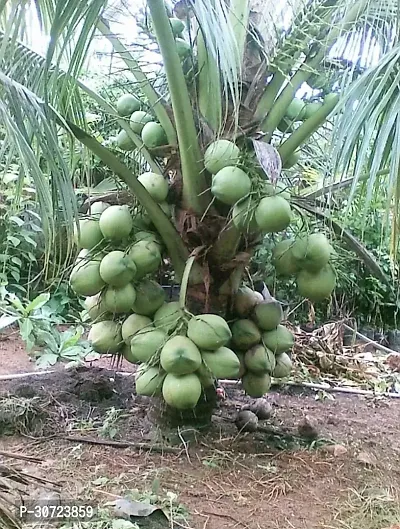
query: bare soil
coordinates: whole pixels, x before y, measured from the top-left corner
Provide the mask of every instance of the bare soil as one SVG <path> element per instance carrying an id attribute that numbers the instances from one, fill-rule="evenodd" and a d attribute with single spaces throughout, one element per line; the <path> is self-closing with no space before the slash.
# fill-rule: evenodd
<path id="1" fill-rule="evenodd" d="M 174 521 L 164 527 L 203 529 L 271 529 L 395 529 L 400 520 L 400 505 L 397 493 L 400 489 L 400 400 L 335 395 L 335 400 L 316 398 L 316 393 L 284 391 L 270 393 L 268 398 L 273 408 L 272 418 L 261 422 L 263 430 L 253 433 L 239 433 L 234 423 L 237 410 L 249 400 L 238 387 L 226 387 L 226 399 L 219 400 L 210 429 L 206 432 L 159 432 L 149 417 L 152 401 L 135 395 L 133 378 L 97 366 L 67 371 L 61 367 L 51 374 L 28 379 L 0 381 L 0 449 L 34 456 L 42 460 L 38 463 L 18 461 L 19 467 L 60 483 L 64 493 L 102 505 L 120 496 L 157 490 L 158 498 L 170 498 Z M 0 343 L 0 373 L 32 371 L 32 363 L 25 361 L 23 348 L 16 337 Z M 73 436 L 105 441 L 128 441 L 137 445 L 124 448 L 94 445 L 68 439 Z M 298 426 L 304 423 L 305 418 L 315 426 L 319 438 L 312 440 L 299 433 Z M 383 492 L 390 495 L 390 500 L 376 508 L 361 495 L 373 489 L 382 503 Z M 368 503 L 369 509 L 365 518 L 354 520 Z M 178 451 L 173 453 L 154 451 L 169 446 Z M 153 446 L 154 450 L 139 449 L 138 442 Z M 172 504 L 171 493 L 176 494 L 180 508 Z"/>
<path id="2" fill-rule="evenodd" d="M 0 375 L 27 373 L 28 372 L 40 372 L 41 370 L 36 366 L 35 359 L 27 354 L 25 347 L 19 336 L 19 330 L 8 330 L 0 332 Z M 105 357 L 87 364 L 92 365 L 109 368 L 112 366 L 112 359 L 109 357 Z M 117 368 L 123 371 L 134 371 L 135 367 L 122 358 Z M 61 364 L 57 364 L 48 370 L 63 370 L 64 366 Z"/>

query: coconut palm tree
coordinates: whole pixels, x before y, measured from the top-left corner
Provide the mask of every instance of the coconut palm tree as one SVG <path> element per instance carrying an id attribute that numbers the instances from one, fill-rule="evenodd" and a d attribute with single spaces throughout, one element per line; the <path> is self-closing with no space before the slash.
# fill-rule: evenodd
<path id="1" fill-rule="evenodd" d="M 75 152 L 76 142 L 101 160 L 124 183 L 132 195 L 132 205 L 145 211 L 163 242 L 177 282 L 182 284 L 181 301 L 194 312 L 229 313 L 230 300 L 241 284 L 254 248 L 263 238 L 249 227 L 255 205 L 265 194 L 266 181 L 272 185 L 275 198 L 283 189 L 274 186 L 279 179 L 293 192 L 292 207 L 303 213 L 327 217 L 326 203 L 320 199 L 332 188 L 352 184 L 353 193 L 366 171 L 372 188 L 385 174 L 389 180 L 388 203 L 398 205 L 398 155 L 393 149 L 398 135 L 397 118 L 391 114 L 397 103 L 397 49 L 395 3 L 366 0 L 310 0 L 287 3 L 281 11 L 268 10 L 258 0 L 181 0 L 172 5 L 160 0 L 147 0 L 146 11 L 162 65 L 159 71 L 166 84 L 154 81 L 143 66 L 143 54 L 113 31 L 113 19 L 129 15 L 129 4 L 112 5 L 106 0 L 38 0 L 34 2 L 1 2 L 0 79 L 0 113 L 5 132 L 3 143 L 4 164 L 18 155 L 22 176 L 27 173 L 34 179 L 45 231 L 50 242 L 61 222 L 70 237 L 77 212 L 70 174 L 73 161 L 65 154 Z M 119 113 L 115 101 L 104 99 L 82 81 L 81 73 L 94 41 L 105 38 L 138 93 L 162 128 L 166 140 L 154 146 L 132 130 L 124 111 Z M 212 141 L 223 138 L 240 147 L 240 162 L 253 182 L 250 200 L 224 199 L 215 189 L 205 151 Z M 92 98 L 105 114 L 113 118 L 135 150 L 126 155 L 101 143 L 90 133 L 85 119 L 82 96 Z M 130 156 L 140 161 L 144 170 L 169 177 L 172 184 L 173 218 L 160 206 L 130 168 Z M 304 180 L 297 177 L 318 149 L 323 156 L 324 181 L 304 190 Z M 34 13 L 47 40 L 44 57 L 29 47 Z M 246 204 L 239 215 L 242 220 L 236 222 L 231 208 Z M 168 19 L 174 16 L 184 29 L 176 31 Z M 334 138 L 333 157 L 327 156 L 330 135 Z M 343 169 L 347 179 L 338 181 L 338 169 Z M 371 260 L 375 273 L 380 273 L 379 267 Z M 364 250 L 348 236 L 362 254 Z M 394 207 L 395 227 L 398 218 Z"/>

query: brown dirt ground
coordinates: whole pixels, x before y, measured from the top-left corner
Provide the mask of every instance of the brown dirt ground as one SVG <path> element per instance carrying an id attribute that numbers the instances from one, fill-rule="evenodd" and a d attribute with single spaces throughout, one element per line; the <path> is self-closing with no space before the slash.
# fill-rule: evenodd
<path id="1" fill-rule="evenodd" d="M 132 376 L 118 376 L 114 372 L 94 367 L 65 372 L 58 368 L 56 373 L 26 380 L 0 381 L 0 393 L 20 404 L 25 396 L 29 401 L 30 421 L 17 422 L 17 430 L 1 437 L 1 429 L 7 430 L 0 408 L 0 449 L 32 455 L 41 459 L 41 463 L 18 462 L 19 468 L 59 481 L 64 492 L 100 505 L 135 489 L 150 490 L 159 482 L 161 496 L 173 491 L 188 513 L 185 519 L 178 519 L 173 526 L 197 529 L 363 529 L 367 526 L 348 525 L 342 514 L 352 494 L 369 486 L 400 491 L 400 402 L 395 400 L 336 395 L 334 400 L 317 400 L 314 393 L 272 392 L 268 398 L 273 406 L 273 418 L 263 422 L 265 431 L 240 435 L 232 421 L 241 405 L 247 400 L 238 388 L 227 387 L 227 398 L 219 402 L 210 431 L 197 435 L 196 440 L 178 453 L 161 453 L 142 451 L 132 447 L 122 449 L 67 441 L 64 437 L 75 435 L 107 440 L 104 422 L 112 407 L 122 410 L 123 415 L 116 426 L 115 440 L 136 442 L 161 443 L 148 417 L 149 399 L 135 396 Z M 24 361 L 24 349 L 16 338 L 0 342 L 0 373 L 32 371 L 32 363 Z M 318 424 L 319 440 L 313 443 L 297 436 L 297 426 L 306 415 Z M 399 518 L 386 523 L 387 519 L 368 525 L 368 529 L 395 529 L 394 524 L 400 521 L 400 504 L 398 510 Z M 337 443 L 347 448 L 346 454 L 336 455 L 327 452 L 331 443 Z"/>
<path id="2" fill-rule="evenodd" d="M 7 331 L 0 333 L 0 375 L 24 373 L 28 372 L 41 371 L 36 365 L 35 360 L 26 353 L 25 347 L 19 336 L 19 331 Z M 89 364 L 107 368 L 110 368 L 112 363 L 110 358 L 106 357 L 92 362 Z M 123 371 L 131 371 L 135 368 L 128 362 L 123 359 L 119 368 Z M 57 364 L 56 366 L 49 368 L 49 370 L 63 370 L 62 364 Z"/>

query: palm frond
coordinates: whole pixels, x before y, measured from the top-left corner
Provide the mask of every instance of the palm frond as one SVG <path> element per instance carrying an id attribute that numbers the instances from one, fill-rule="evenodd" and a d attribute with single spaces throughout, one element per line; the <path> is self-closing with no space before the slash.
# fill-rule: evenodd
<path id="1" fill-rule="evenodd" d="M 20 529 L 24 526 L 19 515 L 18 517 L 18 510 L 21 502 L 29 501 L 29 491 L 33 486 L 60 492 L 60 486 L 56 483 L 42 477 L 30 474 L 12 463 L 6 463 L 3 457 L 0 461 L 0 529 Z M 2 452 L 7 458 L 24 459 L 29 461 L 40 462 L 38 459 L 22 454 L 21 455 L 7 452 Z"/>
<path id="2" fill-rule="evenodd" d="M 197 0 L 193 5 L 193 9 L 203 37 L 207 50 L 209 54 L 218 66 L 222 86 L 222 90 L 225 97 L 225 122 L 230 111 L 233 123 L 238 124 L 239 107 L 241 96 L 241 86 L 240 81 L 242 68 L 239 51 L 229 14 L 229 9 L 224 0 Z"/>
<path id="3" fill-rule="evenodd" d="M 69 119 L 83 126 L 85 125 L 85 114 L 83 105 L 79 90 L 74 78 L 59 69 L 53 68 L 47 68 L 46 59 L 27 45 L 19 41 L 12 41 L 5 33 L 0 30 L 0 46 L 6 51 L 0 58 L 0 69 L 3 73 L 19 83 L 35 94 L 40 98 L 44 99 L 50 91 L 52 95 L 52 105 L 63 115 Z"/>
<path id="4" fill-rule="evenodd" d="M 47 106 L 32 92 L 0 71 L 0 113 L 6 134 L 5 142 L 10 144 L 15 151 L 25 174 L 32 179 L 35 185 L 38 204 L 48 245 L 48 249 L 55 232 L 55 227 L 59 224 L 65 224 L 68 235 L 72 235 L 72 220 L 77 214 L 77 208 L 68 167 L 62 155 L 59 144 L 58 130 L 55 124 L 56 113 L 52 108 Z M 57 212 L 54 217 L 53 212 Z"/>
<path id="5" fill-rule="evenodd" d="M 398 211 L 399 203 L 395 188 L 399 185 L 400 151 L 400 70 L 398 66 L 400 58 L 400 46 L 398 45 L 375 66 L 366 71 L 348 90 L 342 103 L 340 115 L 336 122 L 332 141 L 334 146 L 332 151 L 334 166 L 337 173 L 341 173 L 343 178 L 353 177 L 349 200 L 353 198 L 363 174 L 367 171 L 368 175 L 365 209 L 369 206 L 374 192 L 379 193 L 387 197 L 387 208 L 389 213 L 392 206 Z M 381 172 L 387 168 L 389 172 L 386 176 Z"/>

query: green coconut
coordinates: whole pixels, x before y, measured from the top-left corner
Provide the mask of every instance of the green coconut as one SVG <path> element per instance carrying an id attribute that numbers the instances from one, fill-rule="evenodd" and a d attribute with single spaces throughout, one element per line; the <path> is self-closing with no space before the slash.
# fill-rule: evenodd
<path id="1" fill-rule="evenodd" d="M 78 264 L 82 265 L 87 262 L 91 260 L 96 260 L 100 262 L 102 258 L 102 255 L 100 258 L 100 254 L 95 253 L 91 252 L 87 249 L 81 249 L 78 254 L 76 260 L 75 265 L 79 265 Z"/>
<path id="2" fill-rule="evenodd" d="M 301 157 L 301 150 L 297 150 L 289 155 L 283 162 L 282 167 L 285 169 L 289 169 L 298 163 Z"/>
<path id="3" fill-rule="evenodd" d="M 283 312 L 281 304 L 275 299 L 271 298 L 270 300 L 266 300 L 256 305 L 251 316 L 260 329 L 265 331 L 269 331 L 275 329 L 281 321 L 283 317 Z"/>
<path id="4" fill-rule="evenodd" d="M 292 251 L 292 247 L 295 242 L 291 239 L 285 239 L 278 243 L 274 248 L 272 253 L 273 257 L 273 263 L 275 267 L 276 271 L 278 275 L 286 277 L 291 276 L 297 273 L 300 267 L 298 260 L 294 256 Z"/>
<path id="5" fill-rule="evenodd" d="M 136 298 L 136 292 L 134 286 L 130 283 L 129 283 L 121 287 L 117 287 L 109 285 L 102 294 L 102 303 L 106 311 L 115 314 L 123 313 L 131 311 Z"/>
<path id="6" fill-rule="evenodd" d="M 110 204 L 105 202 L 99 201 L 95 202 L 90 205 L 90 213 L 93 218 L 99 219 L 102 213 L 109 207 L 110 207 Z"/>
<path id="7" fill-rule="evenodd" d="M 167 341 L 161 350 L 160 359 L 160 363 L 163 369 L 168 373 L 172 373 L 178 375 L 193 373 L 200 367 L 202 360 L 198 347 L 188 338 L 184 336 L 174 336 Z"/>
<path id="8" fill-rule="evenodd" d="M 251 189 L 251 181 L 247 174 L 240 168 L 232 166 L 227 166 L 220 170 L 213 176 L 211 190 L 211 194 L 223 203 L 229 205 L 233 205 L 241 199 L 248 195 Z"/>
<path id="9" fill-rule="evenodd" d="M 300 295 L 308 299 L 313 302 L 319 302 L 330 297 L 336 285 L 336 275 L 334 269 L 329 264 L 317 272 L 310 272 L 306 270 L 301 270 L 297 276 L 297 285 Z"/>
<path id="10" fill-rule="evenodd" d="M 153 367 L 145 366 L 137 372 L 135 383 L 136 389 L 136 394 L 139 395 L 152 397 L 153 396 L 161 395 L 163 383 L 165 379 L 166 375 L 159 367 L 151 366 Z"/>
<path id="11" fill-rule="evenodd" d="M 117 112 L 121 117 L 125 117 L 130 116 L 134 112 L 140 109 L 141 104 L 139 99 L 135 96 L 131 94 L 122 94 L 117 101 L 116 106 Z"/>
<path id="12" fill-rule="evenodd" d="M 136 145 L 135 144 L 124 129 L 122 129 L 118 134 L 116 139 L 116 143 L 119 149 L 126 151 L 130 151 L 135 149 Z"/>
<path id="13" fill-rule="evenodd" d="M 167 180 L 161 175 L 156 173 L 150 172 L 145 172 L 138 177 L 138 181 L 145 187 L 148 192 L 156 202 L 160 203 L 165 201 L 167 197 L 169 188 Z"/>
<path id="14" fill-rule="evenodd" d="M 140 241 L 142 240 L 147 241 L 151 241 L 159 245 L 160 249 L 163 245 L 161 238 L 155 233 L 149 231 L 141 230 L 143 231 L 139 231 L 134 234 L 134 240 L 136 241 Z"/>
<path id="15" fill-rule="evenodd" d="M 151 316 L 164 304 L 166 296 L 164 289 L 155 281 L 147 279 L 143 279 L 140 283 L 136 284 L 136 300 L 133 307 L 134 313 Z"/>
<path id="16" fill-rule="evenodd" d="M 162 259 L 159 247 L 159 245 L 151 241 L 142 240 L 137 242 L 132 245 L 128 252 L 129 258 L 133 260 L 137 269 L 135 278 L 140 279 L 146 275 L 157 271 L 161 264 Z"/>
<path id="17" fill-rule="evenodd" d="M 262 336 L 262 340 L 265 346 L 275 354 L 280 354 L 291 349 L 295 342 L 295 338 L 292 332 L 282 325 L 278 325 L 278 327 L 271 331 L 264 332 Z"/>
<path id="18" fill-rule="evenodd" d="M 170 406 L 179 409 L 193 409 L 199 401 L 202 390 L 200 379 L 193 373 L 179 376 L 171 373 L 168 373 L 164 380 L 162 391 L 163 397 L 166 403 Z"/>
<path id="19" fill-rule="evenodd" d="M 212 352 L 202 351 L 201 354 L 204 362 L 216 379 L 237 379 L 239 376 L 241 366 L 240 365 L 240 361 L 237 355 L 230 349 L 226 347 L 221 347 Z"/>
<path id="20" fill-rule="evenodd" d="M 152 223 L 151 219 L 145 210 L 142 210 L 135 208 L 132 215 L 133 219 L 133 224 L 134 230 L 146 230 L 150 227 Z"/>
<path id="21" fill-rule="evenodd" d="M 137 270 L 134 261 L 122 251 L 116 250 L 104 256 L 100 265 L 100 274 L 102 278 L 107 284 L 118 287 L 122 287 L 132 281 L 135 276 Z"/>
<path id="22" fill-rule="evenodd" d="M 265 372 L 272 373 L 275 367 L 275 357 L 272 351 L 263 345 L 259 344 L 259 345 L 254 346 L 245 353 L 244 358 L 245 365 L 248 370 L 255 373 L 263 373 Z"/>
<path id="23" fill-rule="evenodd" d="M 270 182 L 266 182 L 264 185 L 264 193 L 268 196 L 280 196 L 286 200 L 290 201 L 290 193 L 288 190 L 288 186 L 286 185 L 282 182 L 275 182 L 277 183 L 273 184 Z"/>
<path id="24" fill-rule="evenodd" d="M 95 295 L 88 297 L 84 300 L 84 304 L 87 314 L 91 321 L 96 322 L 111 319 L 111 315 L 106 312 L 103 307 L 101 303 L 101 294 L 99 293 Z"/>
<path id="25" fill-rule="evenodd" d="M 143 127 L 141 134 L 141 138 L 145 146 L 149 148 L 154 148 L 162 146 L 167 144 L 167 138 L 164 130 L 162 126 L 156 122 L 152 121 L 146 123 Z"/>
<path id="26" fill-rule="evenodd" d="M 292 122 L 287 119 L 283 118 L 278 124 L 277 127 L 280 132 L 284 133 L 288 133 L 293 132 L 294 128 Z"/>
<path id="27" fill-rule="evenodd" d="M 295 258 L 296 259 L 301 262 L 301 267 L 312 272 L 316 272 L 328 264 L 331 256 L 331 246 L 326 236 L 322 233 L 314 233 L 308 236 L 298 238 L 294 243 L 292 249 L 292 253 Z"/>
<path id="28" fill-rule="evenodd" d="M 259 203 L 255 211 L 255 218 L 258 226 L 263 233 L 279 232 L 285 230 L 290 224 L 292 217 L 292 211 L 289 202 L 280 196 L 278 194 L 277 196 L 263 197 Z"/>
<path id="29" fill-rule="evenodd" d="M 81 248 L 90 250 L 100 244 L 104 239 L 104 238 L 99 225 L 99 221 L 89 219 L 79 220 L 79 233 L 75 228 L 75 238 L 78 245 Z"/>
<path id="30" fill-rule="evenodd" d="M 121 326 L 117 323 L 113 321 L 101 321 L 103 322 L 94 323 L 91 327 L 88 336 L 88 340 L 91 345 L 93 350 L 101 354 L 114 354 L 118 352 L 122 346 Z"/>
<path id="31" fill-rule="evenodd" d="M 161 347 L 165 342 L 168 336 L 162 330 L 149 327 L 138 331 L 138 332 L 131 337 L 130 346 L 132 354 L 139 362 L 148 362 L 151 358 Z"/>
<path id="32" fill-rule="evenodd" d="M 319 111 L 322 106 L 322 103 L 320 102 L 312 102 L 306 104 L 304 115 L 304 119 L 306 120 L 313 116 L 315 113 Z"/>
<path id="33" fill-rule="evenodd" d="M 240 364 L 239 374 L 238 377 L 240 378 L 244 377 L 243 376 L 246 372 L 246 367 L 244 359 L 244 353 L 236 351 L 235 352 L 235 353 L 239 360 Z"/>
<path id="34" fill-rule="evenodd" d="M 235 322 L 232 326 L 232 339 L 234 346 L 241 350 L 246 350 L 260 342 L 261 338 L 261 333 L 257 326 L 256 326 L 254 322 L 248 319 L 240 319 Z"/>
<path id="35" fill-rule="evenodd" d="M 181 35 L 185 28 L 185 25 L 183 21 L 178 18 L 169 18 L 169 19 L 174 36 L 178 36 Z"/>
<path id="36" fill-rule="evenodd" d="M 276 378 L 284 378 L 290 375 L 292 368 L 292 362 L 289 356 L 285 353 L 281 353 L 281 354 L 276 356 L 276 364 L 275 368 L 273 372 L 273 377 Z"/>
<path id="37" fill-rule="evenodd" d="M 264 298 L 259 292 L 257 292 L 246 286 L 244 286 L 239 288 L 234 298 L 234 308 L 236 313 L 241 317 L 245 317 L 249 315 L 253 310 L 257 304 L 262 302 Z"/>
<path id="38" fill-rule="evenodd" d="M 197 375 L 200 380 L 201 384 L 203 388 L 208 388 L 214 385 L 215 381 L 215 379 L 209 368 L 203 363 L 202 363 L 199 368 L 196 372 L 195 374 Z"/>
<path id="39" fill-rule="evenodd" d="M 145 316 L 137 314 L 132 314 L 123 321 L 121 332 L 123 340 L 130 345 L 132 337 L 140 331 L 144 329 L 153 329 L 152 323 L 151 319 Z"/>
<path id="40" fill-rule="evenodd" d="M 169 218 L 173 217 L 172 216 L 172 205 L 171 205 L 166 202 L 162 202 L 158 204 L 160 207 L 167 216 Z"/>
<path id="41" fill-rule="evenodd" d="M 101 231 L 106 239 L 113 241 L 120 241 L 128 237 L 132 230 L 133 226 L 133 220 L 127 205 L 113 205 L 109 207 L 101 214 L 99 222 Z"/>
<path id="42" fill-rule="evenodd" d="M 100 292 L 105 285 L 105 283 L 100 275 L 100 259 L 93 257 L 91 260 L 90 254 L 81 252 L 73 269 L 70 276 L 70 284 L 75 293 L 82 296 L 92 296 Z"/>
<path id="43" fill-rule="evenodd" d="M 242 386 L 244 390 L 250 397 L 255 398 L 260 398 L 264 396 L 269 390 L 271 386 L 271 379 L 270 375 L 266 373 L 259 375 L 251 372 L 247 372 L 242 379 Z"/>
<path id="44" fill-rule="evenodd" d="M 139 364 L 140 360 L 132 353 L 130 344 L 128 344 L 124 343 L 121 350 L 121 355 L 122 355 L 124 359 L 133 364 Z"/>
<path id="45" fill-rule="evenodd" d="M 231 331 L 226 321 L 220 316 L 212 314 L 202 314 L 191 319 L 188 324 L 187 336 L 200 348 L 206 350 L 214 350 L 228 343 L 232 336 Z"/>
<path id="46" fill-rule="evenodd" d="M 149 114 L 143 111 L 138 110 L 138 111 L 133 112 L 130 118 L 130 126 L 133 132 L 134 132 L 139 135 L 140 135 L 142 131 L 145 124 L 151 122 L 154 118 Z"/>
<path id="47" fill-rule="evenodd" d="M 166 333 L 170 333 L 174 331 L 181 320 L 183 313 L 179 302 L 168 302 L 170 303 L 165 303 L 158 309 L 154 315 L 154 325 L 158 328 L 163 329 Z"/>
<path id="48" fill-rule="evenodd" d="M 292 121 L 301 121 L 303 118 L 304 120 L 306 104 L 300 99 L 298 98 L 294 98 L 291 102 L 286 111 L 286 117 Z"/>
<path id="49" fill-rule="evenodd" d="M 205 151 L 204 160 L 205 167 L 211 174 L 215 174 L 227 166 L 234 166 L 238 163 L 240 156 L 240 150 L 235 144 L 227 140 L 218 140 L 210 144 Z"/>
<path id="50" fill-rule="evenodd" d="M 185 40 L 181 38 L 176 38 L 175 43 L 176 41 L 176 46 L 178 54 L 181 59 L 183 59 L 190 54 L 191 50 L 191 47 L 189 43 Z"/>
<path id="51" fill-rule="evenodd" d="M 246 198 L 241 200 L 234 205 L 232 212 L 232 221 L 235 227 L 241 232 L 255 232 L 259 229 L 255 219 L 255 212 L 257 205 L 254 199 Z"/>

